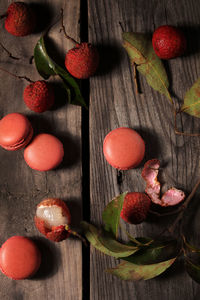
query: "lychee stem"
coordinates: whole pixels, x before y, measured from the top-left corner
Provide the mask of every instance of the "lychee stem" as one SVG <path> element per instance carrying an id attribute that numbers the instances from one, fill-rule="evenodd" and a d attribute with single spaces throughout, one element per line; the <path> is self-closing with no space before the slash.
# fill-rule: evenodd
<path id="1" fill-rule="evenodd" d="M 4 45 L 0 42 L 0 46 L 3 48 L 6 53 L 7 51 L 7 55 L 8 54 L 10 58 L 17 60 L 18 60 L 20 59 L 12 55 L 12 53 L 6 49 Z"/>
<path id="2" fill-rule="evenodd" d="M 19 76 L 12 73 L 0 67 L 0 70 L 7 73 L 12 76 L 18 79 L 23 79 L 31 83 L 35 82 L 33 81 L 29 78 L 25 76 Z"/>
<path id="3" fill-rule="evenodd" d="M 77 237 L 83 242 L 86 247 L 87 245 L 87 243 L 85 239 L 80 235 L 76 232 L 72 230 L 71 229 L 69 226 L 70 225 L 65 225 L 65 230 L 66 230 L 71 234 Z"/>
<path id="4" fill-rule="evenodd" d="M 75 44 L 79 44 L 79 42 L 78 42 L 74 39 L 69 36 L 66 32 L 63 19 L 64 19 L 63 13 L 63 9 L 61 9 L 61 31 L 63 31 L 66 38 L 70 40 Z"/>
<path id="5" fill-rule="evenodd" d="M 184 111 L 182 110 L 183 111 L 179 110 L 177 111 L 174 107 L 174 128 L 175 134 L 186 136 L 192 136 L 196 137 L 200 136 L 200 133 L 196 133 L 182 132 L 177 129 L 177 115 L 181 113 L 182 112 Z"/>

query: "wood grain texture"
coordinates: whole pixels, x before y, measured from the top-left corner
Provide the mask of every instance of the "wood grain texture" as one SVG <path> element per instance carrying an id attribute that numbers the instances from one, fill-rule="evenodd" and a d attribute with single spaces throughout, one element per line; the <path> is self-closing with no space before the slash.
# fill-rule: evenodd
<path id="1" fill-rule="evenodd" d="M 57 79 L 53 79 L 56 91 L 56 105 L 51 111 L 40 114 L 32 112 L 24 106 L 22 95 L 27 82 L 13 78 L 0 70 L 0 117 L 12 112 L 22 112 L 30 119 L 34 129 L 34 133 L 45 132 L 53 134 L 63 142 L 65 153 L 64 161 L 57 169 L 47 172 L 38 172 L 30 169 L 26 164 L 23 158 L 23 150 L 11 152 L 0 149 L 0 189 L 1 193 L 0 200 L 0 244 L 13 235 L 22 235 L 34 238 L 42 252 L 42 265 L 40 270 L 33 279 L 18 281 L 11 280 L 0 273 L 0 299 L 21 300 L 43 299 L 48 300 L 75 300 L 82 299 L 82 247 L 81 242 L 72 238 L 59 244 L 52 243 L 41 236 L 35 228 L 33 220 L 36 204 L 46 197 L 57 197 L 66 201 L 72 213 L 72 220 L 76 220 L 73 225 L 77 226 L 81 218 L 81 179 L 82 175 L 81 166 L 81 108 L 66 104 L 66 95 L 59 91 L 59 84 Z M 19 75 L 25 75 L 34 80 L 41 79 L 35 68 L 34 64 L 29 64 L 29 60 L 33 53 L 33 49 L 43 30 L 59 18 L 61 6 L 64 10 L 64 21 L 68 34 L 79 40 L 80 0 L 54 1 L 24 1 L 35 6 L 40 17 L 38 33 L 22 38 L 12 36 L 6 32 L 1 20 L 0 42 L 21 60 L 13 60 L 9 58 L 4 50 L 0 48 L 0 67 Z M 60 23 L 57 23 L 50 31 L 51 52 L 56 56 L 57 51 L 59 54 L 57 60 L 63 63 L 66 50 L 70 49 L 73 45 L 65 39 L 60 30 Z M 0 4 L 0 13 L 5 12 L 7 7 L 12 1 L 3 0 Z"/>
<path id="2" fill-rule="evenodd" d="M 144 183 L 141 177 L 142 163 L 139 168 L 123 172 L 121 181 L 115 169 L 108 165 L 103 156 L 102 147 L 105 135 L 111 130 L 118 127 L 125 126 L 135 129 L 141 134 L 146 143 L 146 153 L 144 161 L 155 157 L 160 159 L 163 167 L 161 180 L 169 185 L 184 189 L 188 194 L 200 176 L 199 161 L 199 138 L 178 136 L 174 134 L 171 107 L 167 99 L 148 86 L 145 79 L 140 76 L 141 87 L 143 94 L 136 95 L 133 82 L 133 73 L 129 63 L 128 57 L 122 47 L 121 29 L 118 22 L 121 22 L 126 31 L 151 32 L 160 25 L 168 24 L 183 27 L 188 39 L 188 55 L 165 63 L 169 77 L 171 89 L 176 99 L 180 104 L 185 93 L 199 76 L 200 58 L 198 37 L 199 33 L 200 1 L 164 1 L 127 0 L 121 1 L 89 0 L 89 41 L 95 44 L 99 47 L 101 58 L 100 68 L 98 74 L 90 80 L 90 167 L 91 179 L 90 183 L 91 197 L 91 223 L 100 224 L 102 211 L 107 203 L 116 195 L 123 191 L 144 191 Z M 198 300 L 200 293 L 200 288 L 184 271 L 183 264 L 180 260 L 164 274 L 153 280 L 137 282 L 124 282 L 103 272 L 107 268 L 116 266 L 117 261 L 91 248 L 91 267 L 90 294 L 92 300 L 110 299 L 123 300 L 171 299 Z M 187 219 L 185 230 L 187 237 L 198 246 L 200 242 L 199 227 L 200 210 L 198 206 L 199 191 L 191 204 L 191 210 L 196 211 L 195 215 Z M 158 234 L 171 219 L 154 219 L 137 226 L 128 227 L 129 231 L 137 236 L 149 236 Z M 183 115 L 178 122 L 180 129 L 187 131 L 199 131 L 199 119 Z"/>

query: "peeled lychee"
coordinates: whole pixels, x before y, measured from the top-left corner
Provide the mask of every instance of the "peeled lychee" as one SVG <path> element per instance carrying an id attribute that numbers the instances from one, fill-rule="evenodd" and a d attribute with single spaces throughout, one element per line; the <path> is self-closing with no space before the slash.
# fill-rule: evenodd
<path id="1" fill-rule="evenodd" d="M 54 103 L 54 91 L 51 85 L 45 81 L 35 81 L 37 82 L 30 83 L 25 89 L 23 95 L 24 101 L 27 107 L 33 111 L 36 112 L 41 113 L 46 111 L 50 109 Z"/>
<path id="2" fill-rule="evenodd" d="M 66 68 L 71 75 L 79 79 L 86 79 L 92 76 L 96 71 L 99 64 L 99 54 L 96 48 L 90 44 L 88 43 L 82 43 L 78 44 L 78 42 L 75 47 L 68 51 L 65 58 L 65 64 Z"/>
<path id="3" fill-rule="evenodd" d="M 71 216 L 68 208 L 66 204 L 62 200 L 55 198 L 47 198 L 49 199 L 45 199 L 37 205 L 35 220 L 35 224 L 38 230 L 50 240 L 54 241 L 55 242 L 59 242 L 68 238 L 70 234 L 70 230 L 68 230 L 68 225 L 70 224 L 71 220 Z"/>
<path id="4" fill-rule="evenodd" d="M 15 36 L 25 36 L 33 32 L 35 28 L 36 24 L 36 19 L 34 11 L 30 8 L 30 6 L 23 2 L 14 2 L 10 4 L 6 13 L 5 25 L 5 29 L 11 34 Z"/>
<path id="5" fill-rule="evenodd" d="M 149 197 L 146 194 L 138 192 L 132 192 L 127 194 L 125 197 L 122 210 L 120 215 L 123 220 L 130 224 L 137 224 L 141 223 L 146 219 L 149 209 L 150 209 L 151 201 Z"/>
<path id="6" fill-rule="evenodd" d="M 162 59 L 169 59 L 177 57 L 183 55 L 186 49 L 186 39 L 183 33 L 177 28 L 173 26 L 166 25 L 158 27 L 153 34 L 152 43 L 154 50 L 158 57 Z"/>

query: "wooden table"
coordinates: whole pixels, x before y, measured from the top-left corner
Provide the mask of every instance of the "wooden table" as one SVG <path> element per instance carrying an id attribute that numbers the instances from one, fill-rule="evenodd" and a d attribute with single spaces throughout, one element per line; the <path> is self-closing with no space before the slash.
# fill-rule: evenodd
<path id="1" fill-rule="evenodd" d="M 115 260 L 97 251 L 93 247 L 85 249 L 79 240 L 71 238 L 59 244 L 52 243 L 41 236 L 35 227 L 33 220 L 36 204 L 46 197 L 57 197 L 66 201 L 72 213 L 73 224 L 76 228 L 82 219 L 101 225 L 101 214 L 106 204 L 116 195 L 124 191 L 144 191 L 144 184 L 140 175 L 143 166 L 120 174 L 105 161 L 102 151 L 103 139 L 110 130 L 122 126 L 134 128 L 141 134 L 146 143 L 145 161 L 155 157 L 160 159 L 164 167 L 162 173 L 162 181 L 180 188 L 189 193 L 200 175 L 199 160 L 200 138 L 175 135 L 171 107 L 166 98 L 149 87 L 144 77 L 139 76 L 142 94 L 136 96 L 132 71 L 126 52 L 122 47 L 120 21 L 127 31 L 152 32 L 157 27 L 164 24 L 177 25 L 184 28 L 188 39 L 188 55 L 177 59 L 165 62 L 173 93 L 181 103 L 185 93 L 199 76 L 200 60 L 200 29 L 199 25 L 200 13 L 200 0 L 158 1 L 132 0 L 47 0 L 29 1 L 37 6 L 41 21 L 40 32 L 20 39 L 7 34 L 1 21 L 0 42 L 20 60 L 12 60 L 4 50 L 0 48 L 0 67 L 18 75 L 25 75 L 34 80 L 40 79 L 34 65 L 29 63 L 35 45 L 45 27 L 52 23 L 58 18 L 62 6 L 64 10 L 64 21 L 68 34 L 78 40 L 89 41 L 98 46 L 101 56 L 99 72 L 89 80 L 81 83 L 84 96 L 89 103 L 89 111 L 76 106 L 66 104 L 66 98 L 62 93 L 56 92 L 56 106 L 53 110 L 40 114 L 33 113 L 24 105 L 22 97 L 26 82 L 15 78 L 1 71 L 0 76 L 0 117 L 12 112 L 20 112 L 26 114 L 33 125 L 35 133 L 44 132 L 55 134 L 62 140 L 65 150 L 65 158 L 61 166 L 55 170 L 47 172 L 38 172 L 30 169 L 23 160 L 23 151 L 10 152 L 0 149 L 0 188 L 1 192 L 0 209 L 0 244 L 13 235 L 24 235 L 32 238 L 38 243 L 43 255 L 42 268 L 32 280 L 13 281 L 0 273 L 0 299 L 5 300 L 77 300 L 81 299 L 104 300 L 145 300 L 149 299 L 156 300 L 196 300 L 200 298 L 200 287 L 184 272 L 183 263 L 179 261 L 163 275 L 150 281 L 126 282 L 104 273 L 104 269 L 117 265 Z M 160 232 L 169 220 L 165 218 L 146 222 L 137 226 L 128 227 L 129 231 L 136 236 L 150 236 Z M 194 199 L 196 214 L 189 220 L 185 229 L 189 240 L 198 246 L 200 242 L 199 226 L 200 211 L 198 207 L 199 191 Z M 65 52 L 73 46 L 71 42 L 65 39 L 60 31 L 60 24 L 58 23 L 50 30 L 50 37 L 59 54 L 59 59 L 63 64 Z M 183 115 L 179 121 L 179 128 L 186 131 L 200 131 L 199 119 Z M 1 0 L 0 13 L 4 12 L 11 1 Z"/>

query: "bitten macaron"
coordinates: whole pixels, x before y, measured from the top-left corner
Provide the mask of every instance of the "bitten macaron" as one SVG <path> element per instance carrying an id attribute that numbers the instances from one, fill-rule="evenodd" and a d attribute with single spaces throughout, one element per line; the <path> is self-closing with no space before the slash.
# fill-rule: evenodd
<path id="1" fill-rule="evenodd" d="M 31 143 L 28 145 L 24 151 L 24 158 L 26 162 L 32 169 L 40 171 L 47 171 L 55 168 L 61 163 L 63 159 L 64 153 L 63 145 L 59 139 L 54 136 L 50 134 L 43 133 L 35 136 Z"/>
<path id="2" fill-rule="evenodd" d="M 103 152 L 106 159 L 109 164 L 113 167 L 120 170 L 126 170 L 137 167 L 144 158 L 145 150 L 145 145 L 144 141 L 140 135 L 134 130 L 130 128 L 124 127 L 120 127 L 113 130 L 107 134 L 104 140 L 103 147 Z"/>
<path id="3" fill-rule="evenodd" d="M 0 121 L 0 146 L 7 150 L 14 151 L 14 150 L 18 150 L 25 147 L 30 141 L 33 135 L 33 129 L 31 124 L 27 118 L 27 117 L 22 114 L 18 113 L 10 113 L 2 118 Z"/>
<path id="4" fill-rule="evenodd" d="M 11 278 L 15 280 L 19 280 L 28 278 L 32 276 L 36 273 L 40 266 L 41 260 L 41 254 L 38 248 L 34 242 L 30 239 L 22 236 L 13 236 L 4 243 L 0 249 L 0 269 L 6 276 Z"/>

